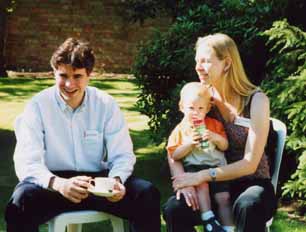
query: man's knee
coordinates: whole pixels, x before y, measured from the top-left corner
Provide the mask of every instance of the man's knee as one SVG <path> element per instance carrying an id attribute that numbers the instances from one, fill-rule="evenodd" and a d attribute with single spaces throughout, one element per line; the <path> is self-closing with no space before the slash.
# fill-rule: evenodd
<path id="1" fill-rule="evenodd" d="M 8 204 L 7 205 L 5 212 L 5 219 L 8 223 L 19 222 L 23 221 L 26 217 L 30 216 L 31 207 L 33 207 L 33 197 L 35 197 L 35 191 L 36 191 L 38 187 L 33 184 L 19 184 L 16 188 Z"/>
<path id="2" fill-rule="evenodd" d="M 159 201 L 160 199 L 160 193 L 158 189 L 150 182 L 139 178 L 135 178 L 131 179 L 129 184 L 127 185 L 130 190 L 136 194 L 136 197 L 140 197 L 142 199 L 154 201 Z M 128 188 L 127 191 L 129 190 Z"/>
<path id="3" fill-rule="evenodd" d="M 127 185 L 127 193 L 132 195 L 130 196 L 133 200 L 134 198 L 137 203 L 137 207 L 139 207 L 140 211 L 146 210 L 152 211 L 152 214 L 159 214 L 160 210 L 160 193 L 158 189 L 150 182 L 139 178 L 132 178 Z"/>
<path id="4" fill-rule="evenodd" d="M 144 181 L 145 184 L 143 184 L 143 192 L 144 192 L 150 195 L 154 196 L 158 198 L 160 198 L 160 193 L 158 189 L 150 182 L 148 181 Z"/>
<path id="5" fill-rule="evenodd" d="M 32 218 L 34 214 L 37 214 L 37 208 L 41 208 L 41 202 L 44 197 L 42 197 L 46 192 L 47 191 L 38 186 L 34 184 L 30 183 L 22 182 L 17 185 L 8 204 L 6 208 L 5 217 L 7 221 L 16 220 L 23 220 L 20 218 L 25 218 L 25 220 L 30 219 Z"/>

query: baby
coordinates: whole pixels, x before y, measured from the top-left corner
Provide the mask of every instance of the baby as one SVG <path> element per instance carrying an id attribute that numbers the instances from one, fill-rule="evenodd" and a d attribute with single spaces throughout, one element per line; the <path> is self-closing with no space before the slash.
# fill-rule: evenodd
<path id="1" fill-rule="evenodd" d="M 184 113 L 184 117 L 172 132 L 168 140 L 167 150 L 172 159 L 177 160 L 182 160 L 184 168 L 186 172 L 196 172 L 205 169 L 209 169 L 213 172 L 215 167 L 227 164 L 223 153 L 228 147 L 228 141 L 222 123 L 205 115 L 209 112 L 211 96 L 208 87 L 206 87 L 199 82 L 192 82 L 187 84 L 181 89 L 179 106 L 181 111 Z M 199 201 L 201 217 L 205 231 L 216 232 L 230 232 L 234 231 L 230 200 L 229 187 L 227 182 L 215 182 L 213 180 L 208 184 L 204 183 L 196 187 L 197 196 Z M 221 226 L 211 208 L 210 193 L 214 198 L 218 207 L 218 215 L 223 226 Z M 199 126 L 205 128 L 204 131 L 199 132 Z"/>

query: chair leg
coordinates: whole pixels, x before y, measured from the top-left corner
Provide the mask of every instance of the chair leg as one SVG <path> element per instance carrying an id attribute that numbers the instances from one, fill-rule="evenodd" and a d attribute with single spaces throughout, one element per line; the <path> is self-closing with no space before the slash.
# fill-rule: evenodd
<path id="1" fill-rule="evenodd" d="M 70 224 L 68 225 L 67 226 L 67 232 L 82 232 L 82 224 Z"/>
<path id="2" fill-rule="evenodd" d="M 124 224 L 122 219 L 118 218 L 111 218 L 112 228 L 113 226 L 113 232 L 124 232 Z"/>
<path id="3" fill-rule="evenodd" d="M 57 223 L 53 220 L 50 223 L 49 221 L 48 228 L 48 232 L 65 232 L 66 226 L 65 224 Z"/>

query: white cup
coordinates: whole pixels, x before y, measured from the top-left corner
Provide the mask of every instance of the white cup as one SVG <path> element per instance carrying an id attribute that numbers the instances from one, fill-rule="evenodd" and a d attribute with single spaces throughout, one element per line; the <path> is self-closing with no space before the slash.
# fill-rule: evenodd
<path id="1" fill-rule="evenodd" d="M 114 190 L 114 186 L 116 182 L 116 180 L 112 178 L 106 177 L 97 177 L 90 181 L 91 184 L 95 184 L 91 186 L 92 189 L 97 192 L 112 192 Z"/>

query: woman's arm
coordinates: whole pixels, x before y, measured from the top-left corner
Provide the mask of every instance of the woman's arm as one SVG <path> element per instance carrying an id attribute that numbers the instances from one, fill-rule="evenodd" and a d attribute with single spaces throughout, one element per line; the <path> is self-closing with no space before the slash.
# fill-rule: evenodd
<path id="1" fill-rule="evenodd" d="M 269 101 L 266 95 L 262 93 L 258 93 L 254 95 L 251 104 L 250 114 L 251 116 L 251 121 L 247 140 L 245 150 L 244 158 L 231 164 L 224 166 L 216 168 L 217 173 L 216 180 L 220 181 L 236 179 L 237 178 L 248 175 L 253 174 L 256 170 L 264 152 L 264 148 L 266 143 L 267 138 L 269 129 Z M 207 169 L 196 173 L 189 173 L 182 175 L 174 177 L 173 185 L 175 189 L 185 186 L 192 186 L 197 185 L 203 182 L 212 181 Z"/>
<path id="2" fill-rule="evenodd" d="M 176 193 L 176 199 L 179 200 L 182 194 L 184 197 L 187 205 L 193 209 L 194 211 L 199 210 L 200 206 L 199 205 L 198 198 L 194 187 L 192 186 L 188 186 L 180 189 L 175 189 Z M 167 155 L 168 159 L 169 166 L 171 173 L 172 177 L 173 176 L 181 175 L 185 173 L 184 170 L 182 163 L 180 161 L 176 161 L 172 159 L 170 155 Z"/>

